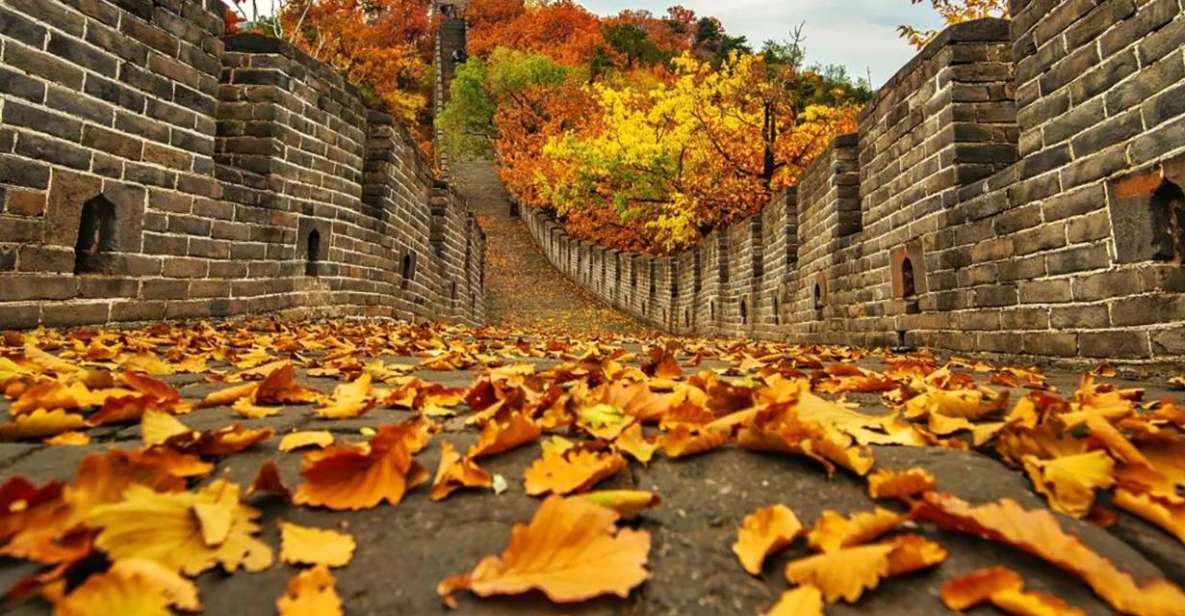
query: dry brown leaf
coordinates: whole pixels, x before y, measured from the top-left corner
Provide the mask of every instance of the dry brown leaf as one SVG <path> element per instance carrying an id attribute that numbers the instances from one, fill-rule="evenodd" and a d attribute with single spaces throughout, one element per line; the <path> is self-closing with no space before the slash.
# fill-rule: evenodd
<path id="1" fill-rule="evenodd" d="M 322 565 L 329 567 L 343 567 L 350 562 L 356 547 L 355 541 L 350 535 L 332 530 L 306 527 L 286 522 L 280 522 L 281 538 L 281 560 L 287 564 Z"/>
<path id="2" fill-rule="evenodd" d="M 1185 503 L 1179 499 L 1170 499 L 1147 493 L 1141 494 L 1121 488 L 1115 491 L 1112 500 L 1113 504 L 1156 525 L 1177 538 L 1181 542 L 1185 543 Z"/>
<path id="3" fill-rule="evenodd" d="M 580 499 L 567 499 L 553 495 L 542 503 L 529 524 L 518 524 L 512 529 L 510 543 L 502 555 L 485 557 L 470 573 L 447 578 L 438 585 L 438 592 L 445 602 L 456 607 L 452 594 L 461 589 L 468 589 L 480 596 L 515 595 L 538 589 L 556 603 L 578 602 L 606 594 L 627 597 L 631 589 L 642 583 L 649 576 L 645 566 L 650 545 L 649 532 L 616 528 L 618 515 L 613 511 Z"/>
<path id="4" fill-rule="evenodd" d="M 536 496 L 551 493 L 561 495 L 586 491 L 604 479 L 613 475 L 625 468 L 627 463 L 620 454 L 607 452 L 596 452 L 578 449 L 571 449 L 562 453 L 549 455 L 545 453 L 541 458 L 535 460 L 524 473 L 525 489 L 528 495 Z"/>
<path id="5" fill-rule="evenodd" d="M 824 616 L 823 608 L 824 604 L 822 594 L 818 589 L 812 586 L 802 586 L 784 592 L 778 602 L 764 616 Z"/>
<path id="6" fill-rule="evenodd" d="M 93 575 L 54 605 L 54 616 L 94 616 L 100 614 L 136 616 L 172 616 L 169 606 L 170 600 L 164 589 L 148 577 L 124 570 L 113 570 Z"/>
<path id="7" fill-rule="evenodd" d="M 338 445 L 306 453 L 302 461 L 302 475 L 306 482 L 297 487 L 292 500 L 297 505 L 323 506 L 335 510 L 355 510 L 371 508 L 384 501 L 396 506 L 402 499 L 407 490 L 427 480 L 427 472 L 411 457 L 426 444 L 422 424 L 418 422 L 406 422 L 400 424 L 383 426 L 367 445 Z"/>
<path id="8" fill-rule="evenodd" d="M 1047 594 L 1035 592 L 1026 592 L 1008 589 L 994 594 L 989 598 L 990 602 L 1002 611 L 1015 616 L 1085 616 L 1085 612 L 1081 610 L 1068 605 L 1060 598 Z"/>
<path id="9" fill-rule="evenodd" d="M 760 575 L 765 558 L 770 554 L 792 543 L 801 533 L 804 528 L 792 510 L 784 505 L 776 504 L 758 509 L 745 517 L 737 533 L 737 539 L 732 548 L 745 570 L 752 575 Z"/>
<path id="10" fill-rule="evenodd" d="M 247 492 L 248 497 L 257 493 L 264 492 L 277 494 L 286 500 L 291 498 L 291 494 L 288 488 L 284 485 L 274 461 L 268 460 L 262 464 Z"/>
<path id="11" fill-rule="evenodd" d="M 299 572 L 291 578 L 285 595 L 279 598 L 276 604 L 279 616 L 343 616 L 343 608 L 341 599 L 335 587 L 335 579 L 327 567 L 320 565 L 311 569 Z"/>
<path id="12" fill-rule="evenodd" d="M 902 535 L 880 543 L 851 547 L 824 553 L 794 561 L 787 565 L 785 574 L 789 582 L 814 586 L 821 591 L 827 603 L 834 603 L 841 598 L 850 603 L 856 602 L 865 590 L 875 588 L 882 579 L 907 573 L 939 564 L 946 558 L 946 550 L 936 543 L 915 535 Z"/>
<path id="13" fill-rule="evenodd" d="M 438 501 L 445 499 L 455 490 L 466 487 L 477 488 L 483 488 L 492 486 L 493 478 L 490 474 L 478 467 L 470 458 L 461 456 L 449 442 L 443 441 L 441 447 L 441 457 L 430 495 L 431 500 Z"/>
<path id="14" fill-rule="evenodd" d="M 867 477 L 869 494 L 872 499 L 905 499 L 932 490 L 936 487 L 936 480 L 930 472 L 921 468 L 912 468 L 905 471 L 899 472 L 888 469 L 881 469 Z"/>
<path id="15" fill-rule="evenodd" d="M 54 446 L 75 446 L 86 445 L 90 443 L 90 439 L 89 435 L 83 432 L 73 431 L 69 431 L 60 433 L 52 437 L 43 440 L 43 444 Z"/>
<path id="16" fill-rule="evenodd" d="M 628 454 L 643 465 L 648 464 L 659 447 L 658 443 L 652 442 L 645 437 L 641 423 L 634 423 L 621 432 L 614 442 L 614 446 L 620 451 Z"/>
<path id="17" fill-rule="evenodd" d="M 285 435 L 281 440 L 277 448 L 283 452 L 289 452 L 306 447 L 312 447 L 323 448 L 331 445 L 334 441 L 333 435 L 328 431 L 323 430 L 321 431 L 309 431 L 295 432 Z"/>
<path id="18" fill-rule="evenodd" d="M 1053 514 L 1043 509 L 1026 510 L 1014 501 L 1007 499 L 979 506 L 973 506 L 951 495 L 930 493 L 914 509 L 915 518 L 934 522 L 941 526 L 993 540 L 1030 553 L 1078 576 L 1114 608 L 1122 612 L 1139 616 L 1175 616 L 1185 602 L 1185 594 L 1174 584 L 1162 578 L 1155 579 L 1140 585 L 1127 573 L 1120 570 L 1110 561 L 1090 549 L 1075 536 L 1064 531 Z"/>

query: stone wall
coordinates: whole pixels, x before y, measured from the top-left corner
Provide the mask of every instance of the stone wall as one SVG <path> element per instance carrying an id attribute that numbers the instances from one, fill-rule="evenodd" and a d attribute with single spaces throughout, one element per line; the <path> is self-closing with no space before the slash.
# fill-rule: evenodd
<path id="1" fill-rule="evenodd" d="M 925 346 L 953 352 L 977 351 L 1015 357 L 1171 363 L 1185 356 L 1185 88 L 1185 11 L 1180 0 L 1014 0 L 1013 21 L 986 20 L 950 27 L 892 78 L 861 114 L 858 133 L 839 137 L 803 175 L 797 189 L 777 197 L 760 215 L 707 237 L 692 249 L 668 259 L 624 254 L 613 257 L 644 272 L 652 264 L 673 263 L 678 287 L 671 296 L 661 290 L 647 310 L 632 297 L 629 277 L 609 277 L 610 285 L 594 290 L 605 300 L 671 332 L 876 346 Z M 527 223 L 557 268 L 579 280 L 562 255 L 587 250 L 539 213 L 527 211 Z"/>
<path id="2" fill-rule="evenodd" d="M 391 117 L 366 107 L 362 95 L 333 71 L 278 40 L 256 35 L 224 36 L 223 7 L 217 0 L 4 0 L 0 12 L 0 328 L 90 324 L 170 318 L 196 318 L 272 312 L 308 315 L 378 315 L 480 322 L 483 317 L 482 268 L 485 238 L 460 198 L 438 179 L 406 130 Z"/>

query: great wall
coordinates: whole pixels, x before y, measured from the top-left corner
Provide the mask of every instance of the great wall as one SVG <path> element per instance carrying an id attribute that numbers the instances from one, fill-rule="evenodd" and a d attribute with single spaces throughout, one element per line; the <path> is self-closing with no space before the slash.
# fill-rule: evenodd
<path id="1" fill-rule="evenodd" d="M 884 85 L 861 115 L 859 133 L 839 137 L 804 174 L 798 187 L 777 197 L 763 212 L 670 258 L 624 253 L 577 242 L 546 216 L 524 207 L 525 222 L 554 267 L 614 306 L 672 334 L 938 349 L 1014 356 L 1171 362 L 1185 354 L 1185 11 L 1180 0 L 1013 0 L 1013 19 L 970 22 L 946 30 Z M 220 3 L 173 0 L 6 0 L 0 7 L 0 193 L 0 329 L 282 312 L 303 315 L 377 315 L 483 322 L 484 237 L 472 214 L 392 117 L 367 108 L 361 95 L 334 72 L 280 41 L 255 35 L 224 36 Z M 444 98 L 453 68 L 451 52 L 464 44 L 464 21 L 447 18 L 437 45 L 437 106 Z"/>
<path id="2" fill-rule="evenodd" d="M 555 222 L 527 209 L 524 218 L 555 267 L 613 305 L 671 333 L 878 346 L 921 346 L 956 352 L 1056 358 L 1107 358 L 1146 362 L 1179 362 L 1185 352 L 1185 85 L 1185 13 L 1179 0 L 1014 0 L 1012 21 L 990 20 L 961 24 L 945 31 L 892 78 L 861 114 L 858 133 L 839 137 L 806 172 L 797 188 L 775 198 L 759 215 L 704 239 L 693 249 L 671 257 L 653 257 L 605 249 L 572 239 Z"/>
<path id="3" fill-rule="evenodd" d="M 394 118 L 366 107 L 362 95 L 338 74 L 277 39 L 254 35 L 224 36 L 224 6 L 217 0 L 5 0 L 0 6 L 0 94 L 0 329 L 271 313 L 314 316 L 351 315 L 417 317 L 479 323 L 483 320 L 484 235 L 458 195 L 438 177 L 404 128 Z"/>

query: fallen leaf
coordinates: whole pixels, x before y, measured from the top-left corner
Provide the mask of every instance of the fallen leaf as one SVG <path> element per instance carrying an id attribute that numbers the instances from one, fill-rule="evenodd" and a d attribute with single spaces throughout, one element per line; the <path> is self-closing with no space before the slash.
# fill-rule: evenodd
<path id="1" fill-rule="evenodd" d="M 1101 488 L 1110 488 L 1115 482 L 1112 476 L 1115 461 L 1104 451 L 1097 450 L 1087 453 L 1058 457 L 1046 461 L 1031 455 L 1023 456 L 1024 467 L 1038 492 L 1046 496 L 1052 508 L 1068 515 L 1081 518 L 1089 512 L 1094 502 L 1095 490 Z"/>
<path id="2" fill-rule="evenodd" d="M 590 492 L 572 497 L 583 499 L 614 511 L 625 520 L 633 520 L 643 511 L 658 505 L 661 501 L 660 496 L 652 492 L 635 490 L 603 490 Z"/>
<path id="3" fill-rule="evenodd" d="M 961 611 L 968 609 L 988 600 L 992 595 L 1004 590 L 1019 590 L 1023 588 L 1024 582 L 1020 575 L 1009 568 L 999 566 L 975 571 L 945 581 L 940 589 L 940 595 L 945 605 L 952 610 Z"/>
<path id="4" fill-rule="evenodd" d="M 295 432 L 285 435 L 281 440 L 277 448 L 283 452 L 289 452 L 306 447 L 312 447 L 323 448 L 331 445 L 334 441 L 333 435 L 328 431 L 305 431 L 301 432 Z"/>
<path id="5" fill-rule="evenodd" d="M 0 424 L 0 441 L 12 441 L 26 439 L 47 437 L 87 427 L 87 420 L 80 415 L 70 413 L 64 410 L 51 410 L 37 409 L 30 412 L 15 416 L 12 422 Z"/>
<path id="6" fill-rule="evenodd" d="M 874 499 L 902 499 L 920 494 L 935 489 L 936 481 L 933 475 L 925 469 L 917 468 L 912 468 L 902 472 L 898 472 L 888 469 L 881 469 L 867 477 L 869 496 Z"/>
<path id="7" fill-rule="evenodd" d="M 342 616 L 343 610 L 342 601 L 335 587 L 335 579 L 326 566 L 319 565 L 311 569 L 299 572 L 290 579 L 286 593 L 277 600 L 276 604 L 279 616 Z"/>
<path id="8" fill-rule="evenodd" d="M 258 512 L 239 503 L 238 487 L 220 480 L 207 486 L 197 493 L 185 492 L 158 493 L 140 485 L 133 485 L 124 492 L 122 501 L 93 507 L 87 515 L 87 523 L 100 529 L 94 544 L 114 559 L 137 558 L 152 560 L 171 570 L 196 575 L 216 565 L 230 572 L 242 567 L 249 571 L 259 571 L 272 565 L 272 550 L 252 536 L 260 529 L 254 520 L 260 516 Z M 195 506 L 224 511 L 229 518 L 223 540 L 211 546 L 206 540 L 212 533 L 196 513 Z"/>
<path id="9" fill-rule="evenodd" d="M 627 597 L 631 589 L 642 583 L 648 576 L 645 566 L 650 545 L 650 535 L 646 531 L 616 528 L 618 515 L 613 511 L 581 499 L 567 499 L 553 495 L 542 503 L 529 524 L 516 524 L 512 530 L 510 544 L 500 556 L 486 556 L 469 574 L 448 577 L 437 586 L 444 602 L 456 607 L 452 594 L 461 589 L 468 589 L 480 596 L 512 595 L 538 590 L 557 603 L 578 602 L 606 594 Z"/>
<path id="10" fill-rule="evenodd" d="M 435 477 L 430 495 L 431 500 L 438 501 L 445 499 L 455 490 L 466 487 L 477 488 L 483 488 L 492 486 L 493 482 L 491 475 L 477 466 L 470 458 L 461 456 L 449 442 L 445 441 L 441 444 L 441 457 L 437 473 Z"/>
<path id="11" fill-rule="evenodd" d="M 538 439 L 542 433 L 542 427 L 533 422 L 525 414 L 515 412 L 510 414 L 505 422 L 500 422 L 495 419 L 488 420 L 483 426 L 478 441 L 471 446 L 467 453 L 467 457 L 474 460 L 505 452 L 534 441 Z"/>
<path id="12" fill-rule="evenodd" d="M 785 591 L 777 603 L 764 616 L 824 616 L 823 608 L 824 604 L 822 594 L 817 588 L 808 585 Z"/>
<path id="13" fill-rule="evenodd" d="M 141 435 L 146 446 L 160 445 L 165 443 L 175 436 L 192 434 L 193 430 L 173 416 L 167 413 L 156 411 L 146 411 L 141 418 Z"/>
<path id="14" fill-rule="evenodd" d="M 260 492 L 265 492 L 277 494 L 281 496 L 285 499 L 289 499 L 291 496 L 289 489 L 284 485 L 274 461 L 268 460 L 262 464 L 247 492 L 248 497 Z"/>
<path id="15" fill-rule="evenodd" d="M 702 428 L 694 427 L 688 424 L 678 424 L 674 429 L 661 435 L 658 442 L 665 455 L 671 458 L 677 458 L 693 456 L 716 449 L 724 445 L 729 440 L 729 433 L 706 427 Z"/>
<path id="16" fill-rule="evenodd" d="M 54 616 L 94 616 L 100 614 L 139 616 L 171 616 L 169 597 L 159 584 L 146 576 L 129 571 L 112 569 L 89 577 L 54 606 Z"/>
<path id="17" fill-rule="evenodd" d="M 334 391 L 327 405 L 314 410 L 319 417 L 331 419 L 345 419 L 358 417 L 368 411 L 375 406 L 376 402 L 371 396 L 371 386 L 372 378 L 369 373 L 364 373 L 353 382 L 336 386 Z"/>
<path id="18" fill-rule="evenodd" d="M 1174 616 L 1185 602 L 1185 594 L 1174 584 L 1162 578 L 1157 578 L 1140 585 L 1129 574 L 1117 569 L 1113 563 L 1090 549 L 1075 536 L 1064 531 L 1053 514 L 1043 509 L 1026 510 L 1014 501 L 1008 499 L 977 506 L 973 506 L 949 494 L 928 493 L 914 508 L 914 518 L 933 522 L 943 527 L 975 535 L 1005 544 L 1037 556 L 1058 567 L 1077 575 L 1114 608 L 1122 612 L 1139 616 Z"/>
<path id="19" fill-rule="evenodd" d="M 75 446 L 86 445 L 90 443 L 90 439 L 89 435 L 83 432 L 73 431 L 69 431 L 60 433 L 52 437 L 43 440 L 43 443 L 54 446 Z"/>
<path id="20" fill-rule="evenodd" d="M 760 575 L 763 562 L 768 555 L 792 543 L 803 532 L 803 527 L 791 509 L 780 503 L 758 509 L 745 517 L 737 533 L 737 541 L 732 545 L 732 550 L 737 556 L 745 570 L 752 575 Z"/>
<path id="21" fill-rule="evenodd" d="M 788 564 L 785 571 L 786 578 L 793 583 L 810 585 L 820 589 L 827 603 L 834 603 L 841 598 L 850 603 L 856 602 L 865 591 L 876 587 L 882 579 L 899 575 L 936 565 L 945 560 L 947 553 L 940 545 L 915 535 L 904 535 L 879 543 L 845 548 L 800 559 Z"/>
<path id="22" fill-rule="evenodd" d="M 619 450 L 629 455 L 642 464 L 648 464 L 659 447 L 659 445 L 646 439 L 640 423 L 634 423 L 621 432 L 614 442 L 614 446 Z"/>
<path id="23" fill-rule="evenodd" d="M 534 461 L 524 474 L 526 494 L 534 496 L 550 493 L 561 495 L 586 491 L 594 485 L 624 469 L 627 463 L 621 454 L 572 449 L 562 453 L 549 455 L 545 453 L 542 457 Z"/>
<path id="24" fill-rule="evenodd" d="M 303 458 L 301 473 L 306 482 L 298 486 L 293 496 L 293 503 L 300 505 L 322 506 L 336 510 L 357 510 L 371 508 L 384 501 L 396 506 L 402 499 L 407 490 L 427 480 L 427 472 L 411 457 L 425 445 L 421 425 L 417 422 L 406 422 L 401 424 L 382 426 L 377 434 L 365 446 L 342 444 L 306 453 Z"/>
<path id="25" fill-rule="evenodd" d="M 288 564 L 323 565 L 327 567 L 340 567 L 350 563 L 356 546 L 354 539 L 349 535 L 332 530 L 306 527 L 286 522 L 280 522 L 281 538 L 281 560 Z"/>
<path id="26" fill-rule="evenodd" d="M 908 516 L 878 507 L 873 512 L 858 512 L 849 518 L 830 510 L 824 512 L 807 535 L 808 545 L 815 550 L 826 552 L 838 551 L 842 548 L 865 543 L 876 539 L 887 532 L 896 528 L 908 520 Z"/>

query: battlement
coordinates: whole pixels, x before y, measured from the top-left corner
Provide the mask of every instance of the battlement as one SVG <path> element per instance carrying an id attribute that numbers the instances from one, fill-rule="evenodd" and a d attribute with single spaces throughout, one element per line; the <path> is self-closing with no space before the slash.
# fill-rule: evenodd
<path id="1" fill-rule="evenodd" d="M 390 116 L 367 107 L 361 94 L 333 70 L 277 39 L 254 35 L 224 36 L 222 3 L 170 0 L 14 0 L 0 8 L 0 329 L 281 312 L 312 316 L 375 315 L 482 322 L 484 235 L 462 200 L 440 179 L 404 128 Z"/>
<path id="2" fill-rule="evenodd" d="M 1185 354 L 1185 139 L 1185 15 L 1178 0 L 1033 0 L 1013 3 L 1013 21 L 985 20 L 957 25 L 944 32 L 890 79 L 861 113 L 858 133 L 839 137 L 803 174 L 797 188 L 775 198 L 758 216 L 710 235 L 689 251 L 663 258 L 601 250 L 573 240 L 557 225 L 531 210 L 523 215 L 542 248 L 556 266 L 608 302 L 672 333 L 882 346 L 925 346 L 949 351 L 1082 360 L 1105 358 L 1144 362 L 1179 361 Z M 599 284 L 588 284 L 581 264 L 600 261 L 606 273 Z"/>

